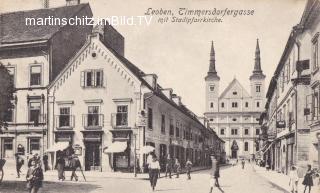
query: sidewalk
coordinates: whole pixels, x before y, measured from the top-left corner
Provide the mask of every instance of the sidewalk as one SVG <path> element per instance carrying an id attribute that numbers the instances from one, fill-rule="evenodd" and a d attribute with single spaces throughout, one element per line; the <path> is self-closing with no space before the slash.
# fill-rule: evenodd
<path id="1" fill-rule="evenodd" d="M 289 192 L 291 192 L 291 189 L 289 185 L 289 180 L 290 180 L 289 176 L 281 173 L 276 172 L 271 170 L 267 171 L 265 167 L 260 167 L 254 164 L 253 167 L 256 173 L 265 178 L 269 181 L 275 185 L 279 186 Z M 311 190 L 312 193 L 316 193 L 320 192 L 320 187 L 318 183 L 319 178 L 317 178 L 313 180 L 314 185 Z M 304 190 L 304 185 L 302 185 L 303 178 L 300 178 L 298 184 L 298 193 L 302 193 Z M 308 191 L 307 189 L 306 193 Z"/>
<path id="2" fill-rule="evenodd" d="M 115 172 L 109 172 L 89 171 L 84 171 L 84 176 L 85 174 L 86 179 L 103 178 L 127 179 L 145 180 L 150 178 L 148 173 L 138 173 L 136 178 L 133 173 Z M 7 180 L 16 180 L 21 181 L 25 180 L 26 171 L 22 171 L 21 177 L 20 178 L 16 178 L 16 172 L 14 169 L 10 168 L 4 168 L 4 181 Z M 57 178 L 57 171 L 55 170 L 49 170 L 45 172 L 44 173 L 44 177 L 45 181 L 58 181 Z M 210 167 L 205 167 L 201 166 L 203 167 L 194 167 L 192 168 L 192 172 L 210 169 Z M 65 172 L 66 180 L 70 180 L 69 179 L 71 175 L 71 171 L 67 171 Z M 83 178 L 81 172 L 82 171 L 77 171 L 77 176 L 78 174 L 80 181 Z M 161 178 L 165 177 L 165 173 L 163 171 L 160 175 L 160 179 Z M 179 174 L 183 174 L 186 173 L 186 169 L 182 169 L 181 173 Z M 174 176 L 176 174 L 172 172 L 172 176 Z"/>

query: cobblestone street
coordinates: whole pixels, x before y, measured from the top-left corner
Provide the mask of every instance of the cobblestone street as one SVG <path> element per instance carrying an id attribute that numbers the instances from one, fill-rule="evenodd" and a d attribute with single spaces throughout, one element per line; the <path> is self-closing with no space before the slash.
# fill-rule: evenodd
<path id="1" fill-rule="evenodd" d="M 72 182 L 68 181 L 60 182 L 53 179 L 53 176 L 45 176 L 45 180 L 43 188 L 41 191 L 51 193 L 59 192 L 63 193 L 76 192 L 82 193 L 86 192 L 95 193 L 105 192 L 111 189 L 113 193 L 131 193 L 152 192 L 148 180 L 129 178 L 125 179 L 108 177 L 101 177 L 97 178 L 92 176 L 87 177 L 88 182 L 84 182 L 81 177 L 79 182 Z M 248 164 L 243 171 L 239 165 L 235 166 L 226 166 L 221 169 L 221 179 L 220 177 L 221 190 L 216 189 L 212 192 L 220 192 L 222 191 L 230 193 L 249 193 L 253 192 L 266 193 L 282 193 L 287 191 L 275 185 L 267 180 L 266 178 L 262 177 L 255 172 L 253 165 Z M 204 170 L 192 173 L 192 180 L 188 181 L 185 174 L 181 175 L 180 178 L 173 177 L 172 179 L 160 177 L 155 191 L 162 192 L 182 193 L 209 192 L 209 188 L 210 170 Z M 22 179 L 16 181 L 15 176 L 11 176 L 2 182 L 0 192 L 3 193 L 22 192 L 26 192 L 25 183 Z M 68 177 L 69 173 L 66 174 Z"/>

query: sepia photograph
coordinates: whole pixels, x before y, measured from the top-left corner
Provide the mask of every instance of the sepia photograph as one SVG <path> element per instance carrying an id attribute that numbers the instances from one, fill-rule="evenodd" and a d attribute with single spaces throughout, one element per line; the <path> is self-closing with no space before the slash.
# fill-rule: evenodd
<path id="1" fill-rule="evenodd" d="M 0 0 L 0 193 L 146 193 L 153 192 L 176 193 L 320 193 L 320 25 L 320 0 L 224 0 Z"/>

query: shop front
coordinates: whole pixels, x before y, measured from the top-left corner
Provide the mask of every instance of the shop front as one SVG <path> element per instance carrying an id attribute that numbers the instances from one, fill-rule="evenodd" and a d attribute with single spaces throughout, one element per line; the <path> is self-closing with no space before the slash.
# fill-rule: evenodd
<path id="1" fill-rule="evenodd" d="M 82 132 L 83 136 L 84 152 L 84 165 L 85 171 L 102 171 L 101 162 L 102 158 L 102 137 L 103 131 L 101 130 L 93 131 L 85 130 L 83 131 Z"/>

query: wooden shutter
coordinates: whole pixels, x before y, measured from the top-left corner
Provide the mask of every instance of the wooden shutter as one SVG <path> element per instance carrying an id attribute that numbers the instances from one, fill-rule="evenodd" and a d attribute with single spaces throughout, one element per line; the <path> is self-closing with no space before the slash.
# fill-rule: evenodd
<path id="1" fill-rule="evenodd" d="M 80 83 L 81 87 L 84 87 L 85 85 L 85 73 L 83 70 L 81 73 Z"/>
<path id="2" fill-rule="evenodd" d="M 91 72 L 92 76 L 91 74 L 92 78 L 91 81 L 91 85 L 95 87 L 96 85 L 96 71 L 92 70 Z"/>

